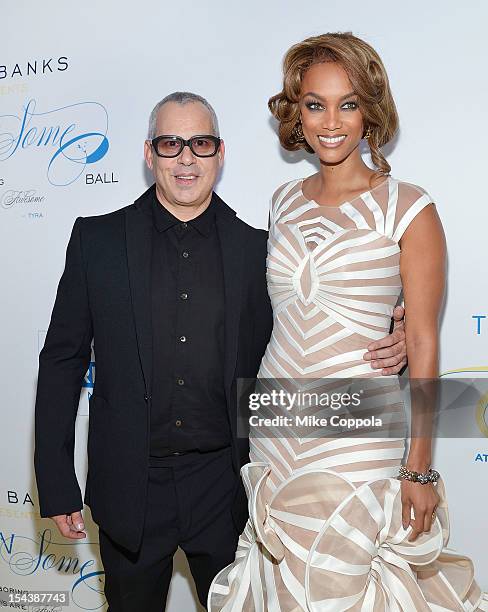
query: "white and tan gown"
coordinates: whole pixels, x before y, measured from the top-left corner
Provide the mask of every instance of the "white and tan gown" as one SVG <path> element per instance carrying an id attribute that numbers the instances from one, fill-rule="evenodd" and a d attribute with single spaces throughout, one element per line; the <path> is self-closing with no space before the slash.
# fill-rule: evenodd
<path id="1" fill-rule="evenodd" d="M 449 529 L 447 506 L 442 480 L 436 486 L 441 499 L 432 528 L 412 542 L 408 541 L 412 527 L 402 528 L 400 481 L 396 478 L 405 450 L 405 438 L 324 437 L 308 438 L 279 437 L 270 429 L 269 436 L 255 435 L 250 431 L 250 461 L 241 470 L 249 501 L 249 520 L 239 540 L 235 561 L 215 576 L 208 598 L 209 612 L 389 611 L 488 611 L 488 595 L 481 592 L 473 577 L 472 560 L 447 548 Z M 369 343 L 388 334 L 392 312 L 402 290 L 399 268 L 401 236 L 415 216 L 433 199 L 420 187 L 389 177 L 382 184 L 339 206 L 321 206 L 303 196 L 301 179 L 281 186 L 272 197 L 267 265 L 268 288 L 274 312 L 274 328 L 258 374 L 259 379 L 316 379 L 382 376 L 362 359 Z M 398 384 L 398 376 L 392 376 L 388 382 Z"/>

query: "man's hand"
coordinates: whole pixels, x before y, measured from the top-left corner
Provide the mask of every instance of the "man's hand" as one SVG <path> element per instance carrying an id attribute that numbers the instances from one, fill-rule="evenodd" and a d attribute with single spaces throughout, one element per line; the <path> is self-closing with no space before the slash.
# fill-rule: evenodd
<path id="1" fill-rule="evenodd" d="M 392 333 L 381 340 L 375 341 L 368 345 L 368 352 L 364 354 L 363 358 L 367 361 L 371 361 L 371 365 L 372 369 L 381 369 L 382 375 L 388 375 L 397 374 L 407 363 L 406 344 L 403 318 L 406 310 L 401 306 L 397 306 L 394 310 L 393 315 L 394 324 Z"/>
<path id="2" fill-rule="evenodd" d="M 56 524 L 61 534 L 66 537 L 72 539 L 81 539 L 86 537 L 86 533 L 82 530 L 85 528 L 81 511 L 76 511 L 70 514 L 57 515 L 50 517 Z"/>

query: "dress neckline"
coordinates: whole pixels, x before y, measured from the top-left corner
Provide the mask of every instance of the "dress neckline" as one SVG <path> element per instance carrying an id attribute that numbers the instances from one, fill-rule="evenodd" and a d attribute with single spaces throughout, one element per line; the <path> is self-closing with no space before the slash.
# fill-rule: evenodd
<path id="1" fill-rule="evenodd" d="M 318 207 L 324 209 L 336 209 L 340 210 L 342 208 L 346 205 L 373 192 L 381 187 L 388 184 L 393 178 L 389 175 L 387 175 L 384 181 L 372 188 L 350 199 L 345 201 L 338 205 L 328 205 L 320 204 L 313 199 L 309 199 L 304 195 L 303 188 L 303 184 L 307 177 L 300 179 L 300 193 L 307 203 L 313 203 Z"/>

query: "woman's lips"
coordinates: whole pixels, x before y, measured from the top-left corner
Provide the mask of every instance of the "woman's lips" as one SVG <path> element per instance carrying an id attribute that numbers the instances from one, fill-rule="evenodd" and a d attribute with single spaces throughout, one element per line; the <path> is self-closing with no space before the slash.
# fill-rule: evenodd
<path id="1" fill-rule="evenodd" d="M 324 136 L 319 135 L 318 138 L 320 142 L 321 146 L 328 148 L 336 148 L 340 146 L 345 140 L 347 136 L 345 135 L 341 135 L 332 137 Z"/>

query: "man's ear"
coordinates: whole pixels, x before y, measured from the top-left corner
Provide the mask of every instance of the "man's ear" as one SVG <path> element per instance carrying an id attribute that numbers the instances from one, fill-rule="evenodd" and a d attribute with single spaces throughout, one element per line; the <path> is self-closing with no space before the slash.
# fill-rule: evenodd
<path id="1" fill-rule="evenodd" d="M 218 151 L 219 161 L 219 166 L 222 167 L 224 161 L 225 155 L 225 144 L 223 140 L 221 140 L 220 146 Z"/>
<path id="2" fill-rule="evenodd" d="M 150 142 L 151 141 L 146 140 L 144 143 L 144 156 L 146 164 L 150 171 L 153 171 L 153 153 L 152 146 Z"/>

